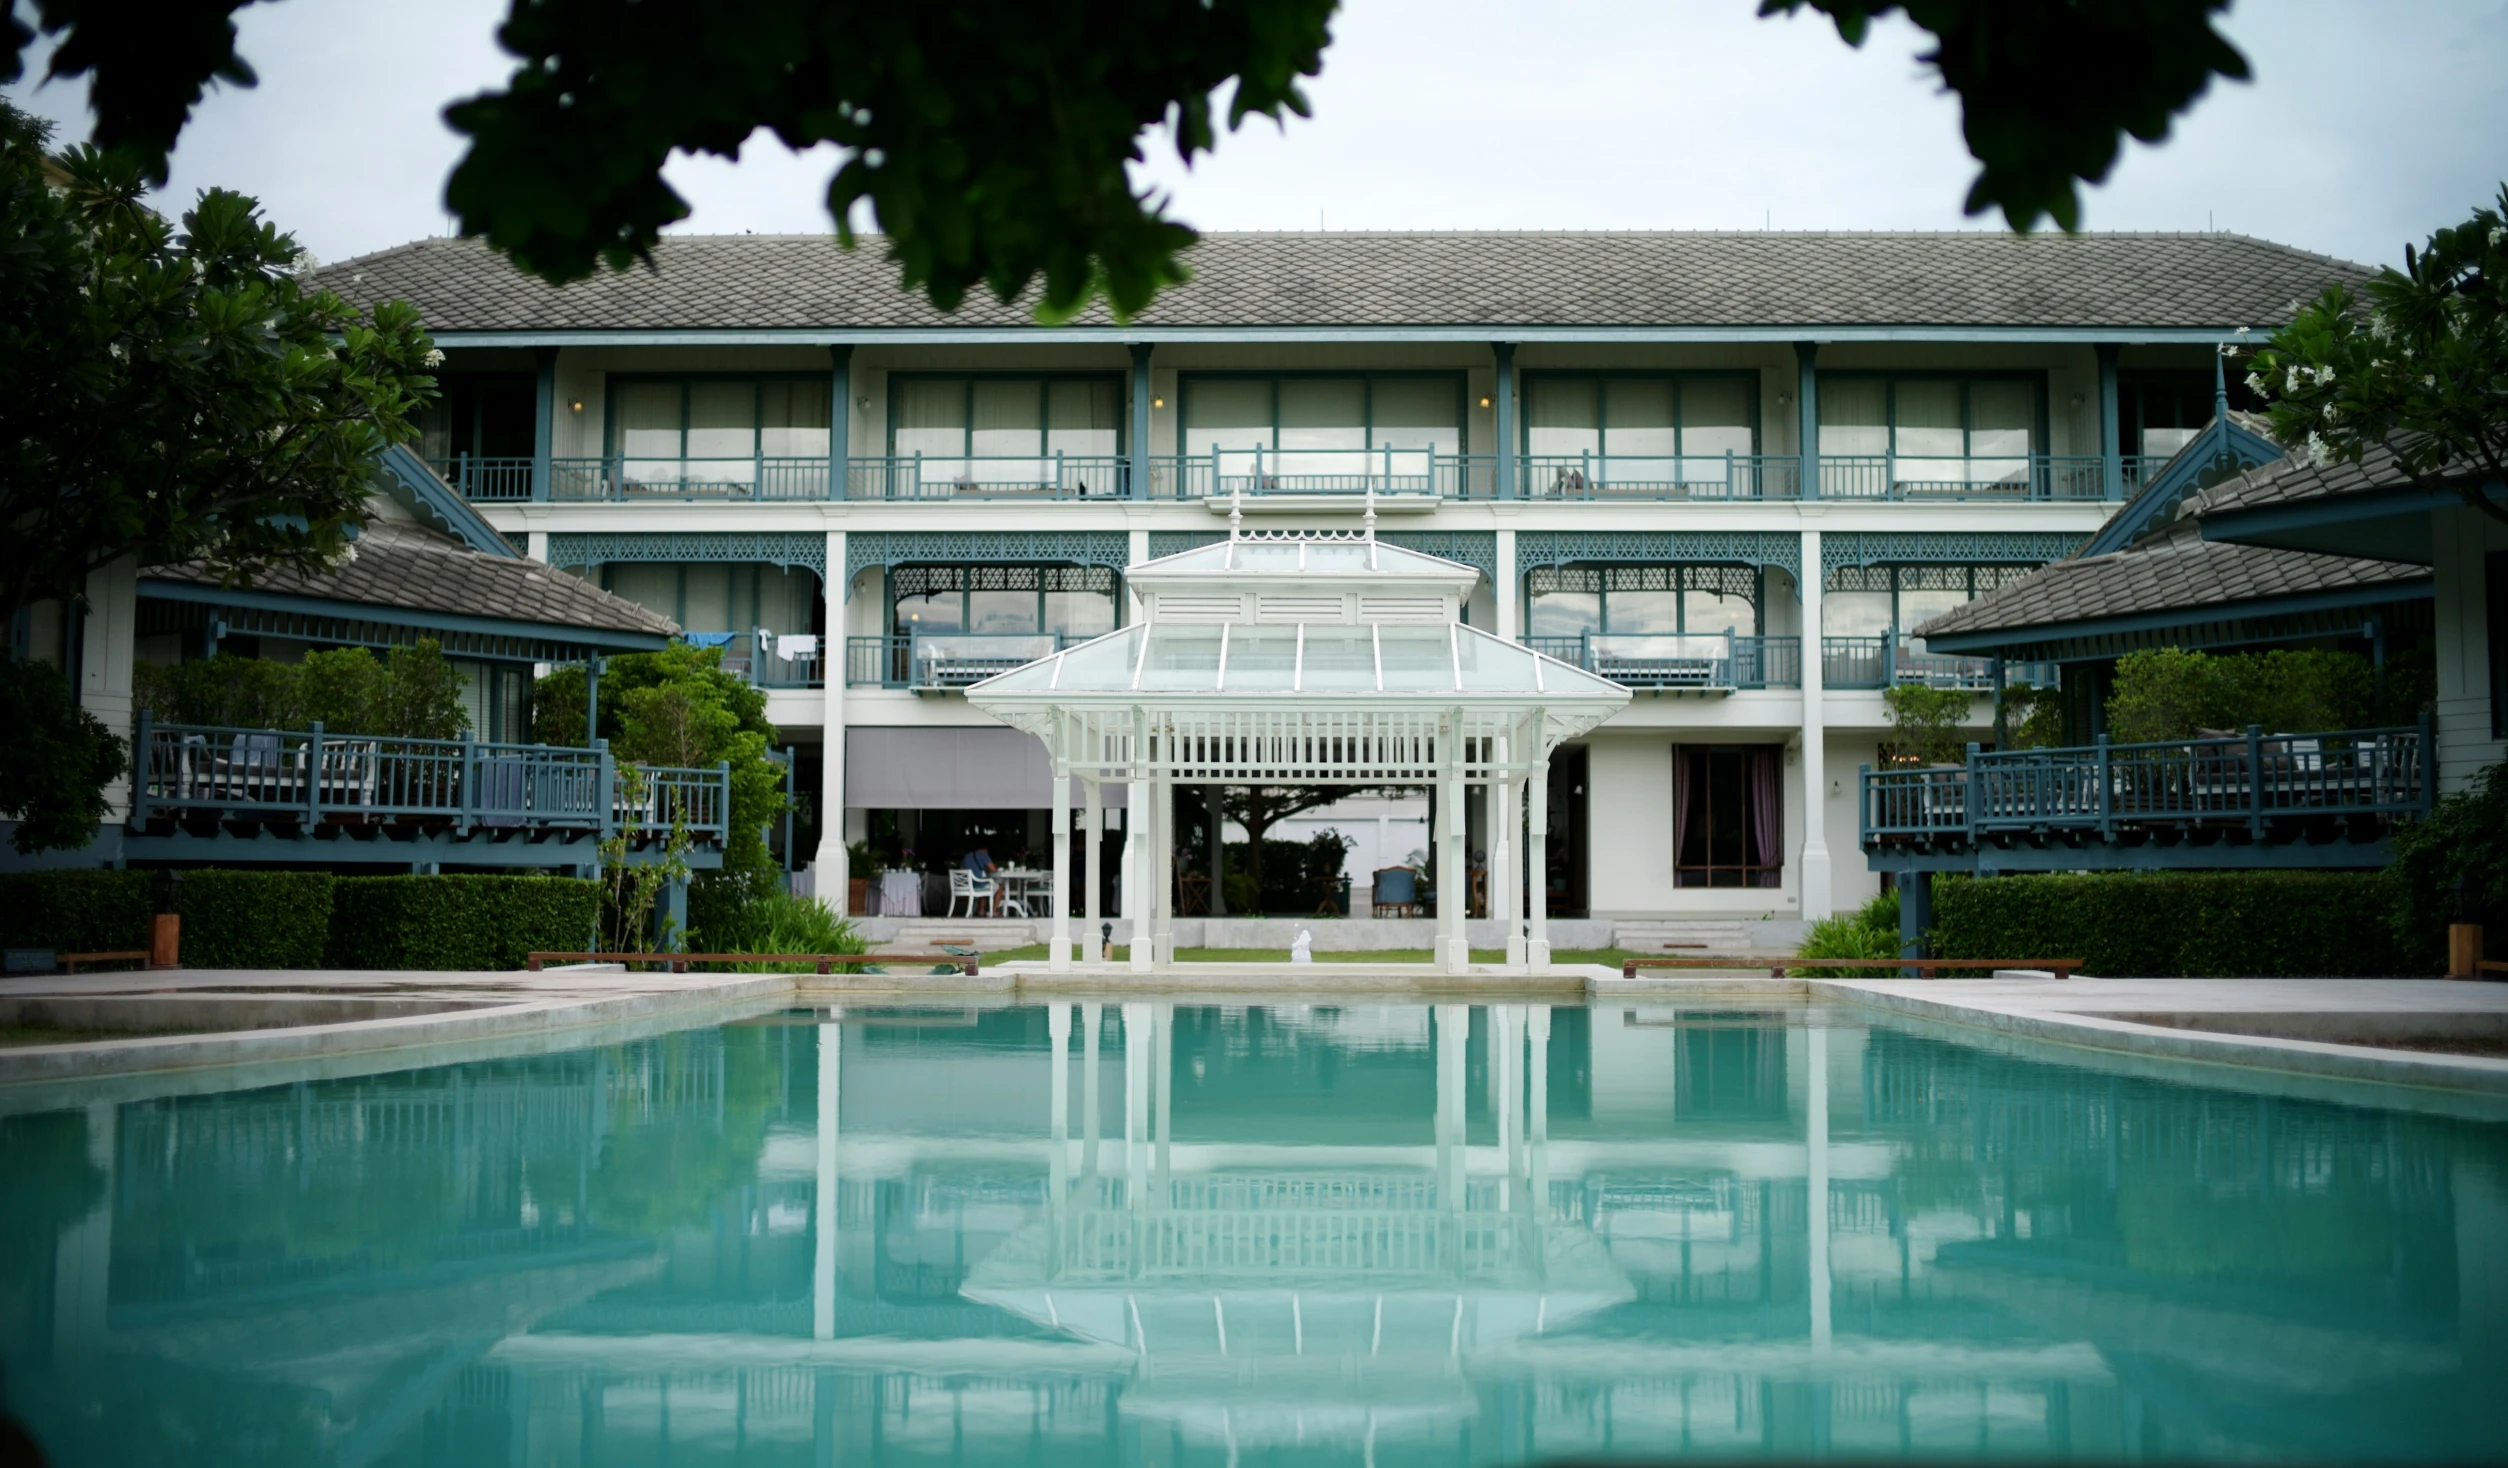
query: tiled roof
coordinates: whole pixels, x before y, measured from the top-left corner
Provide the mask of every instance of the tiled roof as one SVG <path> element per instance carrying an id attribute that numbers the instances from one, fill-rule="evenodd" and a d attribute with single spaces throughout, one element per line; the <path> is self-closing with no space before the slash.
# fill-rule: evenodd
<path id="1" fill-rule="evenodd" d="M 2398 487 L 2411 481 L 2388 448 L 2382 444 L 2367 451 L 2358 463 L 2313 464 L 2291 457 L 2255 468 L 2206 491 L 2195 511 L 2199 514 L 2215 514 L 2301 500 L 2323 499 Z"/>
<path id="2" fill-rule="evenodd" d="M 1357 233 L 1208 234 L 1187 256 L 1194 279 L 1162 294 L 1139 323 L 1148 327 L 1788 327 L 1848 326 L 2214 328 L 2277 323 L 2330 284 L 2365 279 L 2362 266 L 2235 234 L 2013 234 L 1979 233 Z M 428 239 L 326 267 L 318 280 L 359 306 L 397 297 L 415 301 L 432 331 L 528 330 L 994 328 L 1031 324 L 1030 301 L 1005 306 L 980 293 L 948 316 L 903 289 L 877 238 L 848 254 L 828 236 L 668 236 L 657 245 L 654 269 L 637 267 L 557 288 L 527 277 L 475 239 Z M 1074 324 L 1113 325 L 1101 302 Z"/>
<path id="3" fill-rule="evenodd" d="M 2165 532 L 2123 551 L 2053 563 L 2014 583 L 1924 623 L 1917 631 L 1927 637 L 2047 628 L 2135 615 L 2211 609 L 2293 595 L 2428 579 L 2427 567 L 2257 546 L 2203 541 L 2195 519 L 2185 516 Z"/>
<path id="4" fill-rule="evenodd" d="M 405 522 L 370 522 L 356 544 L 356 556 L 333 571 L 314 575 L 278 571 L 256 583 L 255 590 L 362 604 L 606 631 L 666 636 L 679 630 L 670 619 L 535 560 L 503 558 L 475 552 Z M 218 578 L 194 565 L 149 567 L 147 577 L 215 585 Z"/>

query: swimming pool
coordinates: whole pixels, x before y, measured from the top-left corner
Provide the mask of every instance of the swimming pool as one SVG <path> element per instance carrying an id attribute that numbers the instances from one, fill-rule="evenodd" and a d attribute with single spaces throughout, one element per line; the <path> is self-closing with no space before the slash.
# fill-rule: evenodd
<path id="1" fill-rule="evenodd" d="M 2185 1084 L 1996 1051 L 1853 1011 L 1532 1004 L 1203 1005 L 1116 1003 L 778 1013 L 558 1054 L 183 1095 L 0 1116 L 0 1353 L 9 1403 L 61 1465 L 526 1465 L 1059 1463 L 1467 1465 L 1611 1455 L 1972 1458 L 2495 1457 L 2505 1443 L 2495 1397 L 2508 1372 L 2508 1127 L 2415 1110 L 2365 1108 Z"/>

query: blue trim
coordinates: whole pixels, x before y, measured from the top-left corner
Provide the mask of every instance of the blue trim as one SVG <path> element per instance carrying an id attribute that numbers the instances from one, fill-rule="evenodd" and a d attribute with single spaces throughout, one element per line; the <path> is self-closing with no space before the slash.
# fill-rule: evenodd
<path id="1" fill-rule="evenodd" d="M 2094 349 L 2096 359 L 2100 450 L 2102 461 L 2103 497 L 2111 501 L 2122 500 L 2121 422 L 2118 365 L 2121 347 L 2113 342 L 2097 344 Z"/>
<path id="2" fill-rule="evenodd" d="M 2184 629 L 2351 608 L 2372 608 L 2433 599 L 2433 586 L 2427 579 L 2351 589 L 2148 612 L 2123 616 L 1927 637 L 1928 650 L 1959 654 L 2003 653 L 2013 657 L 2025 656 L 2020 650 L 2056 642 Z M 2221 645 L 2236 639 L 2213 636 L 2208 645 Z M 2253 640 L 2283 640 L 2261 636 Z"/>
<path id="3" fill-rule="evenodd" d="M 1012 564 L 1064 564 L 1111 567 L 1120 573 L 1129 563 L 1129 535 L 1125 532 L 988 532 L 980 531 L 882 532 L 856 531 L 847 536 L 844 582 L 848 599 L 853 578 L 863 569 L 913 563 L 954 564 L 983 563 Z"/>
<path id="4" fill-rule="evenodd" d="M 829 428 L 829 473 L 830 499 L 842 501 L 848 497 L 849 486 L 850 416 L 853 410 L 851 364 L 854 349 L 849 345 L 838 344 L 830 347 L 831 422 Z"/>
<path id="5" fill-rule="evenodd" d="M 2273 544 L 2264 537 L 2305 530 L 2424 515 L 2443 509 L 2465 507 L 2464 497 L 2448 489 L 2414 483 L 2358 493 L 2334 495 L 2218 512 L 2200 517 L 2200 532 L 2203 540 L 2236 543 Z M 2508 491 L 2508 486 L 2492 482 L 2484 486 L 2486 495 L 2496 497 Z"/>
<path id="6" fill-rule="evenodd" d="M 2119 510 L 2079 552 L 2084 558 L 2123 550 L 2147 532 L 2172 519 L 2181 500 L 2192 490 L 2211 487 L 2249 469 L 2283 457 L 2280 446 L 2237 425 L 2221 413 L 2162 467 L 2123 509 Z"/>
<path id="7" fill-rule="evenodd" d="M 1500 341 L 1492 344 L 1494 367 L 1493 387 L 1495 458 L 1497 499 L 1515 499 L 1518 491 L 1515 461 L 1517 452 L 1518 386 L 1514 342 Z"/>
<path id="8" fill-rule="evenodd" d="M 1818 376 L 1816 368 L 1817 342 L 1795 341 L 1793 347 L 1797 361 L 1798 495 L 1801 500 L 1810 501 L 1820 498 L 1818 451 Z"/>
<path id="9" fill-rule="evenodd" d="M 1822 570 L 1883 564 L 2048 564 L 2073 554 L 2077 541 L 2072 534 L 2059 532 L 1867 532 L 1834 531 L 1822 536 Z"/>
<path id="10" fill-rule="evenodd" d="M 555 412 L 557 349 L 543 346 L 536 351 L 535 412 L 531 499 L 545 503 L 551 496 L 553 444 Z"/>
<path id="11" fill-rule="evenodd" d="M 1738 564 L 1780 568 L 1800 578 L 1801 542 L 1797 533 L 1766 531 L 1579 532 L 1522 530 L 1517 533 L 1517 570 L 1519 577 L 1534 567 L 1578 563 L 1643 564 Z"/>
<path id="12" fill-rule="evenodd" d="M 806 568 L 826 579 L 826 535 L 822 532 L 551 532 L 546 562 L 553 567 L 588 566 L 611 563 L 694 562 L 754 563 Z"/>
<path id="13" fill-rule="evenodd" d="M 2112 871 L 2304 869 L 2329 870 L 2384 868 L 2392 863 L 2391 841 L 2383 836 L 2373 841 L 2313 843 L 2308 841 L 2122 846 L 2102 844 L 1994 847 L 1960 852 L 1918 852 L 1885 847 L 1865 853 L 1869 869 L 1876 872 L 1952 872 L 1979 875 Z"/>
<path id="14" fill-rule="evenodd" d="M 415 515 L 433 522 L 475 551 L 507 559 L 521 558 L 511 544 L 466 500 L 442 480 L 405 444 L 388 447 L 377 459 L 383 490 Z"/>
<path id="15" fill-rule="evenodd" d="M 618 631 L 439 612 L 397 606 L 309 597 L 142 577 L 137 594 L 147 599 L 320 617 L 422 631 L 446 631 L 612 651 L 653 651 L 668 645 L 670 639 L 662 634 Z"/>
<path id="16" fill-rule="evenodd" d="M 1136 342 L 1130 345 L 1129 394 L 1132 433 L 1129 451 L 1131 481 L 1129 498 L 1146 500 L 1150 493 L 1150 468 L 1149 459 L 1152 429 L 1151 358 L 1154 350 L 1148 342 Z"/>

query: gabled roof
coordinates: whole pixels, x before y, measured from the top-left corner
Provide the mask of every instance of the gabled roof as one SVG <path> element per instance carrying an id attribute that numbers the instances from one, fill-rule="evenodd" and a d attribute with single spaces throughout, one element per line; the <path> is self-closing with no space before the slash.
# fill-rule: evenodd
<path id="1" fill-rule="evenodd" d="M 1480 579 L 1476 568 L 1375 539 L 1372 534 L 1319 532 L 1268 533 L 1259 531 L 1203 545 L 1143 563 L 1127 571 L 1127 582 L 1144 590 L 1162 590 L 1182 582 L 1198 591 L 1258 587 L 1382 584 L 1408 591 L 1438 589 L 1464 594 Z"/>
<path id="2" fill-rule="evenodd" d="M 1305 700 L 1371 706 L 1446 706 L 1500 702 L 1570 706 L 1592 703 L 1607 713 L 1629 702 L 1628 689 L 1463 623 L 1404 625 L 1321 623 L 1267 626 L 1135 624 L 980 682 L 967 689 L 970 703 L 998 714 L 1005 702 L 1062 704 L 1244 701 L 1289 712 Z"/>
<path id="3" fill-rule="evenodd" d="M 385 608 L 464 621 L 489 620 L 577 634 L 587 646 L 657 647 L 679 629 L 669 619 L 538 561 L 476 552 L 411 522 L 373 521 L 364 528 L 351 558 L 325 573 L 276 572 L 247 589 L 223 589 L 216 576 L 194 564 L 143 569 L 143 581 L 207 589 L 264 602 L 277 596 L 333 605 Z M 183 600 L 216 600 L 204 594 Z"/>
<path id="4" fill-rule="evenodd" d="M 2205 539 L 2328 553 L 2347 553 L 2425 566 L 2434 562 L 2430 512 L 2464 504 L 2460 489 L 2474 479 L 2443 476 L 2436 482 L 2414 479 L 2385 444 L 2369 449 L 2358 462 L 2315 463 L 2292 458 L 2260 467 L 2208 491 L 2196 511 Z M 2491 479 L 2482 488 L 2495 502 L 2508 502 L 2508 485 Z"/>
<path id="5" fill-rule="evenodd" d="M 2121 549 L 2174 521 L 2189 495 L 2225 481 L 2250 468 L 2276 460 L 2283 452 L 2260 417 L 2227 409 L 2216 394 L 2216 416 L 2157 471 L 2150 475 L 2142 488 L 2077 554 L 2090 557 Z"/>
<path id="6" fill-rule="evenodd" d="M 2226 329 L 2280 324 L 2296 302 L 2369 276 L 2365 266 L 2234 234 L 1974 233 L 1302 233 L 1205 235 L 1187 256 L 1193 279 L 1163 293 L 1135 324 L 1142 329 L 1280 327 L 1890 327 Z M 904 290 L 877 237 L 846 253 L 828 236 L 679 236 L 659 241 L 652 267 L 605 273 L 561 289 L 525 275 L 476 239 L 427 239 L 326 267 L 317 281 L 362 308 L 394 297 L 415 302 L 431 332 L 968 328 L 1033 327 L 1031 299 L 1004 305 L 979 292 L 949 315 Z M 1115 326 L 1100 302 L 1071 324 Z"/>
<path id="7" fill-rule="evenodd" d="M 521 554 L 461 495 L 450 487 L 406 445 L 397 445 L 385 451 L 379 462 L 377 478 L 379 489 L 421 520 L 427 521 L 473 550 L 499 558 L 518 559 Z"/>

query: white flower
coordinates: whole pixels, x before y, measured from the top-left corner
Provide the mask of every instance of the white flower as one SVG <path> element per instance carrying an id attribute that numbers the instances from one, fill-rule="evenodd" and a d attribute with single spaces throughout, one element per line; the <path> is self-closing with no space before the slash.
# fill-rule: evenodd
<path id="1" fill-rule="evenodd" d="M 2303 460 L 2307 463 L 2320 466 L 2331 462 L 2332 456 L 2330 448 L 2317 432 L 2312 430 L 2308 435 L 2303 448 Z"/>
<path id="2" fill-rule="evenodd" d="M 2497 247 L 2508 241 L 2508 226 L 2494 226 L 2488 233 L 2487 240 L 2489 245 Z"/>
<path id="3" fill-rule="evenodd" d="M 2421 385 L 2425 388 L 2435 388 L 2435 380 L 2434 375 L 2425 373 L 2420 378 Z"/>
<path id="4" fill-rule="evenodd" d="M 2259 396 L 2269 395 L 2269 384 L 2255 372 L 2251 371 L 2244 377 L 2245 384 L 2250 392 Z"/>
<path id="5" fill-rule="evenodd" d="M 2242 339 L 2248 337 L 2250 333 L 2250 328 L 2243 325 L 2235 329 L 2235 335 Z"/>
<path id="6" fill-rule="evenodd" d="M 422 365 L 431 368 L 441 367 L 445 360 L 445 354 L 439 349 L 432 348 L 422 356 Z"/>

